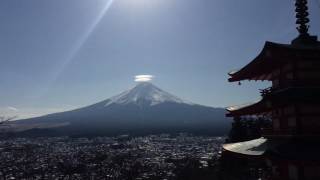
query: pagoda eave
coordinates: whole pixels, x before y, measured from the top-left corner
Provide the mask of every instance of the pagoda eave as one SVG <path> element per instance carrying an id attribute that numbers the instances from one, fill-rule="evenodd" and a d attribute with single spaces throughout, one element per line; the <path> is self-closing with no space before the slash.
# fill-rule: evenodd
<path id="1" fill-rule="evenodd" d="M 243 106 L 234 106 L 227 108 L 228 113 L 225 115 L 228 117 L 235 117 L 249 115 L 255 115 L 264 114 L 271 111 L 273 107 L 274 108 L 281 106 L 283 106 L 289 103 L 300 103 L 317 104 L 320 100 L 320 95 L 318 92 L 320 91 L 320 87 L 316 88 L 288 88 L 281 90 L 274 91 L 264 96 L 263 99 L 258 102 L 250 104 Z"/>
<path id="2" fill-rule="evenodd" d="M 234 117 L 246 115 L 254 115 L 265 112 L 266 111 L 266 107 L 264 101 L 259 101 L 259 102 L 251 104 L 246 106 L 238 107 L 231 107 L 227 108 L 228 113 L 225 115 L 228 117 Z"/>
<path id="3" fill-rule="evenodd" d="M 312 61 L 318 61 L 320 57 L 319 49 L 320 51 L 320 46 L 313 47 L 305 46 L 293 45 L 281 44 L 270 42 L 266 42 L 263 49 L 259 55 L 255 59 L 238 71 L 236 71 L 229 73 L 230 78 L 228 80 L 229 82 L 233 82 L 245 80 L 258 80 L 265 81 L 263 80 L 271 81 L 274 77 L 270 73 L 274 71 L 276 67 L 278 67 L 290 61 L 295 61 L 301 59 L 299 56 L 303 56 L 303 58 Z"/>
<path id="4" fill-rule="evenodd" d="M 258 157 L 262 157 L 265 153 L 268 148 L 267 139 L 263 138 L 258 138 L 260 139 L 256 139 L 248 141 L 234 143 L 224 144 L 222 149 L 228 153 L 240 155 L 245 156 Z"/>
<path id="5" fill-rule="evenodd" d="M 307 140 L 300 140 L 296 138 L 290 137 L 292 138 L 280 139 L 271 139 L 262 137 L 257 139 L 242 142 L 230 143 L 223 145 L 223 153 L 231 155 L 236 157 L 252 159 L 259 159 L 266 158 L 270 160 L 284 162 L 301 162 L 302 159 L 304 164 L 313 164 L 320 160 L 320 146 L 315 145 L 319 143 L 319 139 L 314 139 L 310 138 Z"/>

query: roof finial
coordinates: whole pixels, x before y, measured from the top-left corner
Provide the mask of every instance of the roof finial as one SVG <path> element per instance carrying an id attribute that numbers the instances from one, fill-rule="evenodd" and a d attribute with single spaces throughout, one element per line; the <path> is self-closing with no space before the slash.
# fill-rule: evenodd
<path id="1" fill-rule="evenodd" d="M 296 5 L 296 17 L 297 19 L 296 24 L 300 25 L 297 28 L 298 32 L 299 30 L 300 35 L 307 36 L 309 36 L 308 29 L 309 29 L 309 25 L 308 24 L 310 21 L 308 17 L 309 16 L 308 9 L 307 3 L 308 4 L 307 0 L 296 0 L 295 7 Z"/>

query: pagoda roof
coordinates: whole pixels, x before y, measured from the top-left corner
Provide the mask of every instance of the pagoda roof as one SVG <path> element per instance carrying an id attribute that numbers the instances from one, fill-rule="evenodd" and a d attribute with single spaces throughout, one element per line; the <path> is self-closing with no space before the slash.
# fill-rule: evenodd
<path id="1" fill-rule="evenodd" d="M 301 102 L 306 103 L 313 103 L 318 104 L 320 100 L 320 87 L 316 87 L 312 88 L 310 87 L 306 88 L 300 87 L 291 87 L 286 89 L 276 90 L 266 95 L 260 101 L 242 106 L 234 106 L 227 108 L 228 113 L 227 116 L 230 117 L 240 116 L 247 115 L 253 115 L 266 112 L 270 110 L 272 106 L 281 105 L 289 103 Z"/>
<path id="2" fill-rule="evenodd" d="M 263 102 L 262 100 L 257 102 L 244 105 L 243 105 L 228 107 L 227 110 L 229 113 L 228 112 L 227 117 L 232 117 L 246 115 L 252 115 L 256 114 L 262 110 L 266 109 L 264 101 Z"/>
<path id="3" fill-rule="evenodd" d="M 223 148 L 224 150 L 229 152 L 234 153 L 245 155 L 254 156 L 259 156 L 263 155 L 266 151 L 268 147 L 267 144 L 267 139 L 263 138 L 260 138 L 258 139 L 253 140 L 249 141 L 233 143 L 225 144 L 224 143 Z"/>
<path id="4" fill-rule="evenodd" d="M 317 59 L 317 61 L 320 57 L 320 43 L 317 41 L 307 44 L 300 43 L 286 44 L 282 44 L 270 42 L 267 41 L 264 46 L 264 47 L 258 56 L 252 61 L 241 69 L 237 71 L 230 72 L 229 75 L 230 75 L 229 82 L 232 82 L 246 80 L 271 80 L 270 72 L 271 72 L 276 68 L 290 60 L 294 60 Z"/>
<path id="5" fill-rule="evenodd" d="M 309 161 L 311 162 L 315 160 L 320 160 L 320 147 L 318 144 L 320 143 L 319 139 L 295 139 L 291 138 L 281 139 L 274 139 L 260 138 L 252 140 L 249 141 L 241 142 L 225 144 L 223 145 L 223 149 L 228 152 L 239 156 L 254 157 L 267 157 L 280 160 L 282 159 L 287 161 L 290 160 L 294 161 L 297 160 Z"/>

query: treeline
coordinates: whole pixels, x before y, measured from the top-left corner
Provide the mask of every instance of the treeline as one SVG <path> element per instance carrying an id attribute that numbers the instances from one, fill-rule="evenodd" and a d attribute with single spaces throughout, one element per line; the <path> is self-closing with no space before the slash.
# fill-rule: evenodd
<path id="1" fill-rule="evenodd" d="M 232 127 L 226 140 L 226 143 L 231 143 L 236 142 L 247 141 L 259 138 L 262 136 L 262 129 L 271 127 L 271 120 L 269 119 L 264 118 L 260 117 L 246 117 L 242 118 L 238 117 L 240 118 L 235 118 L 232 124 Z"/>
<path id="2" fill-rule="evenodd" d="M 199 168 L 198 161 L 193 161 L 189 159 L 185 161 L 184 166 L 178 166 L 177 177 L 178 180 L 198 179 L 201 180 L 213 179 L 218 180 L 256 180 L 262 176 L 262 172 L 266 170 L 266 166 L 264 160 L 254 159 L 249 159 L 244 156 L 235 156 L 228 154 L 222 152 L 221 156 L 216 157 L 209 161 L 208 167 L 203 169 Z M 247 141 L 259 138 L 262 136 L 262 129 L 265 128 L 271 127 L 271 122 L 268 118 L 254 117 L 243 117 L 234 119 L 231 129 L 226 139 L 226 143 L 233 143 L 238 142 Z"/>
<path id="3" fill-rule="evenodd" d="M 219 160 L 218 172 L 219 176 L 219 180 L 254 180 L 258 179 L 262 176 L 262 172 L 265 172 L 267 167 L 264 161 L 260 159 L 250 159 L 246 156 L 236 155 L 224 152 Z M 238 142 L 247 141 L 259 138 L 262 136 L 262 129 L 271 127 L 271 120 L 266 118 L 258 117 L 247 117 L 243 118 L 235 118 L 232 124 L 232 127 L 229 134 L 227 140 L 226 138 L 226 143 L 233 143 Z"/>

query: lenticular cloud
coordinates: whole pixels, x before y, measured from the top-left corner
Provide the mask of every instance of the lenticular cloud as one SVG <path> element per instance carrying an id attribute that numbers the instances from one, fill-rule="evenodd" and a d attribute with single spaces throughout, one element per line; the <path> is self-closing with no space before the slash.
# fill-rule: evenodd
<path id="1" fill-rule="evenodd" d="M 155 77 L 152 75 L 136 75 L 135 78 L 135 82 L 146 82 L 153 81 L 151 80 Z"/>

